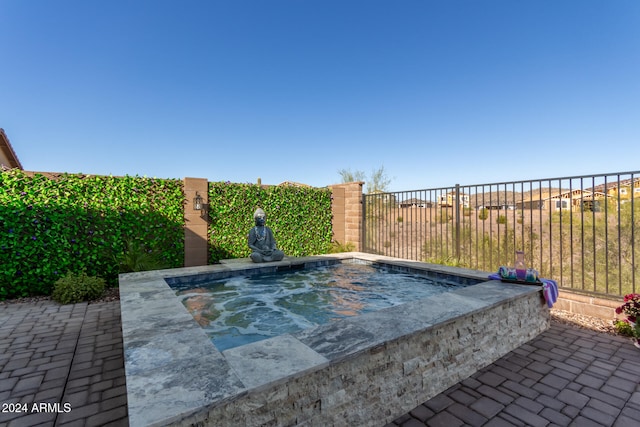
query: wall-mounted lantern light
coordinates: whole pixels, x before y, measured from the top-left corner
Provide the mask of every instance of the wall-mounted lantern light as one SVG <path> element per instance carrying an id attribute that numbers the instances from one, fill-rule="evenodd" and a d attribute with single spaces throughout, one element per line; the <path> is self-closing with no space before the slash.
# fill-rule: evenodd
<path id="1" fill-rule="evenodd" d="M 199 211 L 203 210 L 204 208 L 204 202 L 202 197 L 196 192 L 196 195 L 194 199 L 193 200 L 193 209 Z"/>

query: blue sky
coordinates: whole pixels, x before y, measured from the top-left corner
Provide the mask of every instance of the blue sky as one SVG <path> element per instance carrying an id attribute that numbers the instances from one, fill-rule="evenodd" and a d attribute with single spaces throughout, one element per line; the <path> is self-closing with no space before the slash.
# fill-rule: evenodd
<path id="1" fill-rule="evenodd" d="M 202 177 L 217 181 L 278 183 L 291 180 L 320 187 L 340 181 L 339 169 L 361 170 L 367 173 L 383 165 L 391 181 L 390 190 L 410 190 L 443 186 L 640 170 L 640 2 L 636 0 L 476 0 L 366 1 L 296 0 L 172 1 L 0 0 L 0 122 L 26 170 L 150 176 L 162 178 Z"/>

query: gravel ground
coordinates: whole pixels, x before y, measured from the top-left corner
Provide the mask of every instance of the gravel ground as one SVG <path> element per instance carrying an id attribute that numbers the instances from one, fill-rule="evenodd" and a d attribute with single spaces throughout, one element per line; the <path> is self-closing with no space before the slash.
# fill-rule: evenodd
<path id="1" fill-rule="evenodd" d="M 605 320 L 598 318 L 587 316 L 559 310 L 551 309 L 551 320 L 557 322 L 612 335 L 617 335 L 615 328 L 613 324 L 613 319 L 609 320 Z M 96 300 L 90 301 L 89 304 L 101 302 L 107 302 L 119 300 L 119 292 L 118 288 L 108 288 L 102 297 Z M 40 301 L 51 300 L 51 297 L 45 296 L 33 297 L 21 298 L 4 301 L 0 301 L 0 306 L 8 304 L 21 303 L 31 303 Z"/>
<path id="2" fill-rule="evenodd" d="M 618 335 L 614 326 L 613 319 L 609 320 L 604 320 L 599 318 L 582 315 L 560 310 L 551 309 L 551 320 L 557 322 L 595 331 L 612 335 Z"/>

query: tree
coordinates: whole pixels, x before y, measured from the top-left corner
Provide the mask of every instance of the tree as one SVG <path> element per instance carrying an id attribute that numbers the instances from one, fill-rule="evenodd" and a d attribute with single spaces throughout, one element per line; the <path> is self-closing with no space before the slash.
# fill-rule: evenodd
<path id="1" fill-rule="evenodd" d="M 360 171 L 357 171 L 353 172 L 349 169 L 340 169 L 342 170 L 338 170 L 338 172 L 341 176 L 342 180 L 342 183 L 345 183 L 359 181 L 364 181 L 366 180 L 364 172 Z"/>
<path id="2" fill-rule="evenodd" d="M 365 173 L 361 171 L 357 171 L 353 172 L 349 169 L 342 169 L 338 171 L 342 178 L 343 183 L 358 181 L 366 181 L 366 193 L 384 192 L 388 191 L 388 188 L 392 180 L 387 175 L 383 165 L 377 169 L 373 169 L 368 179 L 366 177 Z"/>

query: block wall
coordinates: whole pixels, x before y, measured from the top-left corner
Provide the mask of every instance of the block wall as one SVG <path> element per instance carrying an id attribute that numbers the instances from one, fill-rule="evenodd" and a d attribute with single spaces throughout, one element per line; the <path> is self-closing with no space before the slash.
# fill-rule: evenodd
<path id="1" fill-rule="evenodd" d="M 363 225 L 362 218 L 362 188 L 364 182 L 357 181 L 349 183 L 332 185 L 328 187 L 332 190 L 332 210 L 333 218 L 332 222 L 333 232 L 333 240 L 342 244 L 353 243 L 356 251 L 360 251 L 362 248 L 361 244 L 362 240 L 362 229 Z"/>
<path id="2" fill-rule="evenodd" d="M 554 305 L 553 309 L 560 310 L 587 316 L 595 317 L 607 321 L 611 321 L 616 317 L 615 308 L 623 304 L 622 298 L 612 299 L 599 298 L 594 296 L 586 295 L 575 293 L 570 290 L 561 289 L 558 300 Z"/>

